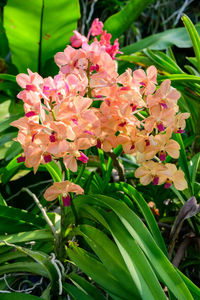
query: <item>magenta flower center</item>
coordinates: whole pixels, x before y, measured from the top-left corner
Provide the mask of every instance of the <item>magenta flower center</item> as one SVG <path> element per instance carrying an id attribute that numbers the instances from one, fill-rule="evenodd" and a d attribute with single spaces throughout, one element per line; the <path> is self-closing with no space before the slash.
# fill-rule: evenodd
<path id="1" fill-rule="evenodd" d="M 70 206 L 71 204 L 71 200 L 70 195 L 65 196 L 67 197 L 62 197 L 64 208 L 66 206 Z"/>
<path id="2" fill-rule="evenodd" d="M 161 150 L 159 154 L 159 158 L 161 161 L 165 161 L 166 157 L 166 153 L 162 150 L 162 152 Z"/>
<path id="3" fill-rule="evenodd" d="M 162 123 L 158 123 L 157 126 L 158 130 L 161 132 L 165 130 L 165 128 L 163 124 Z"/>
<path id="4" fill-rule="evenodd" d="M 25 157 L 23 156 L 21 156 L 17 158 L 17 163 L 20 163 L 25 161 Z"/>
<path id="5" fill-rule="evenodd" d="M 159 177 L 158 176 L 154 176 L 153 183 L 153 185 L 158 185 L 159 181 Z"/>
<path id="6" fill-rule="evenodd" d="M 47 154 L 43 156 L 44 158 L 44 160 L 46 163 L 51 162 L 52 158 L 50 154 Z"/>

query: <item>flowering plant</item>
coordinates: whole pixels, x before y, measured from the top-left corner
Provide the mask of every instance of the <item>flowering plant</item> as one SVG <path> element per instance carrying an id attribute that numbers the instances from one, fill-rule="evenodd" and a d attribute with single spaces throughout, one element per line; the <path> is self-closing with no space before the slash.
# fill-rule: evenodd
<path id="1" fill-rule="evenodd" d="M 176 189 L 183 190 L 188 187 L 183 172 L 172 162 L 179 157 L 180 146 L 173 138 L 185 131 L 185 120 L 189 117 L 189 113 L 180 113 L 177 102 L 181 94 L 172 87 L 170 80 L 164 80 L 159 87 L 157 83 L 157 69 L 151 65 L 145 72 L 141 69 L 134 71 L 128 69 L 122 74 L 118 75 L 116 54 L 120 53 L 118 39 L 111 43 L 111 34 L 103 30 L 103 23 L 95 19 L 86 37 L 75 31 L 70 40 L 72 46 L 67 46 L 65 50 L 55 55 L 55 61 L 60 70 L 55 77 L 42 78 L 39 74 L 28 70 L 28 74 L 17 74 L 17 83 L 24 89 L 17 95 L 24 103 L 25 116 L 11 123 L 20 130 L 16 139 L 22 146 L 24 152 L 10 162 L 12 168 L 23 167 L 16 164 L 25 162 L 26 167 L 33 168 L 34 173 L 43 169 L 42 165 L 50 172 L 54 182 L 44 193 L 44 198 L 49 201 L 59 200 L 60 208 L 55 207 L 56 201 L 44 208 L 45 203 L 43 198 L 39 199 L 26 187 L 19 192 L 25 192 L 33 199 L 36 205 L 31 212 L 9 207 L 0 208 L 9 215 L 7 223 L 10 223 L 10 216 L 25 223 L 25 233 L 13 235 L 6 232 L 1 241 L 6 248 L 14 247 L 14 252 L 9 250 L 0 272 L 25 269 L 29 273 L 39 274 L 49 284 L 42 296 L 49 299 L 61 295 L 75 299 L 104 299 L 104 295 L 110 299 L 167 299 L 173 293 L 178 300 L 192 299 L 190 292 L 191 282 L 175 269 L 168 259 L 168 252 L 157 223 L 156 218 L 160 220 L 159 209 L 153 201 L 147 204 L 148 196 L 144 192 L 146 200 L 132 185 L 124 182 L 117 155 L 133 157 L 137 164 L 135 175 L 142 185 L 162 185 L 167 190 L 174 184 L 176 193 L 180 194 Z M 90 169 L 84 169 L 87 163 L 98 152 L 100 160 L 102 176 L 96 171 L 90 173 Z M 119 172 L 120 183 L 109 182 L 112 170 L 112 162 Z M 200 293 L 193 285 L 191 293 Z M 26 242 L 25 247 L 14 245 Z M 168 287 L 168 295 L 162 286 Z M 172 244 L 169 257 L 174 249 Z M 166 191 L 163 197 L 171 192 Z M 34 259 L 34 265 L 29 260 Z M 104 157 L 109 157 L 107 162 Z"/>
<path id="2" fill-rule="evenodd" d="M 173 163 L 165 163 L 167 154 L 176 160 L 179 156 L 180 145 L 172 137 L 172 133 L 184 133 L 185 120 L 189 117 L 189 113 L 180 113 L 177 102 L 181 94 L 171 86 L 170 80 L 164 80 L 157 88 L 157 70 L 154 66 L 150 66 L 146 73 L 140 69 L 132 72 L 130 68 L 120 75 L 117 72 L 117 64 L 114 56 L 119 52 L 118 38 L 111 44 L 111 35 L 103 30 L 103 23 L 95 18 L 86 38 L 75 30 L 71 40 L 72 46 L 67 46 L 64 52 L 60 52 L 55 55 L 55 61 L 61 71 L 54 77 L 42 78 L 38 73 L 34 73 L 28 70 L 28 75 L 24 74 L 17 75 L 16 81 L 24 90 L 17 95 L 24 103 L 25 116 L 11 123 L 11 125 L 17 127 L 19 131 L 16 141 L 21 143 L 24 153 L 18 158 L 18 162 L 24 162 L 27 167 L 33 167 L 35 174 L 40 164 L 45 164 L 53 160 L 62 160 L 65 167 L 73 172 L 77 172 L 77 160 L 87 164 L 88 158 L 83 151 L 95 146 L 107 152 L 111 151 L 118 146 L 122 145 L 124 153 L 136 156 L 136 162 L 142 165 L 136 170 L 135 175 L 144 186 L 152 181 L 154 185 L 164 184 L 164 188 L 169 188 L 173 182 L 177 189 L 184 190 L 187 186 L 183 171 L 177 169 Z M 49 201 L 54 200 L 58 195 L 62 195 L 64 205 L 70 205 L 68 192 L 83 193 L 82 188 L 69 181 L 64 181 L 60 183 L 56 183 L 45 192 L 44 197 Z M 95 37 L 93 41 L 89 41 L 90 36 Z M 99 103 L 98 108 L 93 103 Z"/>

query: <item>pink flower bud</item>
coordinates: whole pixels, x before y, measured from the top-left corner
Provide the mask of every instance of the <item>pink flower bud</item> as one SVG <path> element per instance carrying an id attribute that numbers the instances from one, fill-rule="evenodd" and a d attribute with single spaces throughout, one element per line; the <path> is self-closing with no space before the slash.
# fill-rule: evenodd
<path id="1" fill-rule="evenodd" d="M 85 164 L 86 163 L 87 163 L 88 158 L 84 153 L 80 152 L 80 156 L 78 157 L 78 161 L 79 160 Z"/>
<path id="2" fill-rule="evenodd" d="M 89 34 L 93 36 L 96 36 L 103 33 L 103 30 L 102 29 L 104 25 L 103 24 L 97 17 L 95 20 L 94 18 L 94 20 L 89 31 Z"/>
<path id="3" fill-rule="evenodd" d="M 74 32 L 74 36 L 71 37 L 70 40 L 72 47 L 78 48 L 82 46 L 83 42 L 87 42 L 88 41 L 86 37 L 82 35 L 77 31 L 75 30 L 76 31 L 72 31 Z"/>

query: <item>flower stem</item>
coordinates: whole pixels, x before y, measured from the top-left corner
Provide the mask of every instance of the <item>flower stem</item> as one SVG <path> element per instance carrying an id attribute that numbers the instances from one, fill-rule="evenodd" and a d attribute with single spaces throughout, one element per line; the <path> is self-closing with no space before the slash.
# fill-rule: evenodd
<path id="1" fill-rule="evenodd" d="M 33 199 L 40 210 L 44 217 L 44 218 L 53 234 L 57 245 L 58 245 L 58 241 L 59 239 L 58 234 L 57 234 L 54 226 L 53 225 L 53 224 L 49 218 L 45 210 L 38 199 L 35 194 L 34 194 L 27 188 L 22 188 L 22 191 L 27 192 Z"/>
<path id="2" fill-rule="evenodd" d="M 74 204 L 73 200 L 74 202 L 74 199 L 72 199 L 71 202 L 71 207 L 74 217 L 74 221 L 75 227 L 78 223 L 78 217 Z"/>
<path id="3" fill-rule="evenodd" d="M 80 170 L 76 179 L 75 178 L 75 182 L 77 185 L 82 176 L 86 167 L 86 164 L 83 163 L 81 166 Z M 90 152 L 90 149 L 87 149 L 85 155 L 88 156 Z"/>

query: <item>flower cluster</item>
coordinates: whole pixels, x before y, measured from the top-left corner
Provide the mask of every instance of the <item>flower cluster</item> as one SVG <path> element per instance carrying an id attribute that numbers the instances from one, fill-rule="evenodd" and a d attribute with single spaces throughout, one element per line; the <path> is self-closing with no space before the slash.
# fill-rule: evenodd
<path id="1" fill-rule="evenodd" d="M 18 162 L 24 161 L 27 167 L 33 167 L 35 173 L 40 165 L 62 157 L 65 167 L 74 172 L 77 172 L 77 160 L 86 163 L 88 158 L 83 151 L 93 146 L 109 151 L 121 144 L 125 153 L 135 155 L 138 164 L 143 164 L 136 171 L 135 176 L 140 178 L 141 183 L 145 185 L 153 181 L 153 185 L 164 184 L 164 188 L 169 188 L 173 182 L 177 189 L 184 190 L 187 186 L 183 171 L 177 170 L 175 164 L 165 163 L 167 154 L 176 160 L 179 156 L 180 145 L 171 138 L 173 132 L 178 133 L 184 132 L 185 120 L 189 117 L 189 113 L 179 113 L 177 102 L 180 96 L 179 92 L 171 86 L 170 80 L 165 80 L 157 89 L 157 71 L 154 66 L 150 66 L 146 73 L 140 69 L 133 72 L 129 69 L 120 76 L 117 72 L 117 64 L 114 58 L 119 51 L 118 39 L 111 45 L 111 35 L 103 30 L 103 23 L 95 19 L 86 38 L 76 31 L 71 39 L 72 46 L 67 46 L 64 52 L 60 52 L 55 55 L 55 61 L 61 71 L 54 77 L 42 78 L 38 73 L 34 73 L 28 70 L 28 74 L 19 74 L 16 79 L 18 84 L 24 89 L 17 95 L 24 103 L 25 116 L 11 123 L 11 125 L 19 129 L 17 141 L 21 143 L 24 153 L 18 158 Z M 51 187 L 45 193 L 46 200 L 54 200 L 50 195 L 55 187 L 66 201 L 67 193 L 75 186 L 70 186 L 70 182 L 64 182 L 58 186 Z M 76 186 L 74 193 L 83 192 Z M 99 102 L 98 109 L 92 103 Z M 95 37 L 92 42 L 88 42 L 91 36 Z"/>

